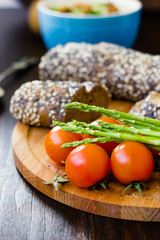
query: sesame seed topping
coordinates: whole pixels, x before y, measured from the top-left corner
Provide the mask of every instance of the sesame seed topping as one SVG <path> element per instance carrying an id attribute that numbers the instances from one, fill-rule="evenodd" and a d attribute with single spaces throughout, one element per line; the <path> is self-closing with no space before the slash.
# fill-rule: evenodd
<path id="1" fill-rule="evenodd" d="M 129 49 L 112 44 L 106 43 L 102 43 L 93 45 L 85 43 L 69 43 L 64 46 L 60 45 L 52 49 L 43 56 L 39 65 L 39 71 L 40 79 L 46 79 L 65 81 L 76 81 L 78 82 L 91 81 L 105 84 L 113 95 L 119 98 L 124 98 L 128 100 L 136 101 L 142 99 L 148 95 L 151 90 L 155 90 L 160 91 L 160 56 L 154 56 Z"/>

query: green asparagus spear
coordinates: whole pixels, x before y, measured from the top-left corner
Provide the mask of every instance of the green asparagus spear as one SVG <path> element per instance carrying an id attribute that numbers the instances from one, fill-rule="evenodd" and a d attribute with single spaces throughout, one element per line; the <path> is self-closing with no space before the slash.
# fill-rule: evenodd
<path id="1" fill-rule="evenodd" d="M 104 132 L 96 130 L 97 131 L 88 128 L 84 128 L 79 126 L 74 125 L 73 121 L 69 123 L 65 123 L 54 121 L 53 120 L 53 124 L 56 125 L 60 126 L 64 131 L 77 133 L 81 134 L 85 134 L 90 135 L 97 138 L 98 137 L 107 137 L 117 139 L 117 141 L 121 141 L 120 142 L 125 140 L 141 142 L 142 143 L 149 144 L 157 146 L 160 146 L 160 138 L 156 137 L 147 136 L 143 136 L 135 134 L 129 133 L 118 132 L 114 131 L 115 132 L 108 131 L 110 132 Z M 87 124 L 90 125 L 92 124 Z"/>
<path id="2" fill-rule="evenodd" d="M 145 130 L 147 129 L 140 129 L 127 127 L 124 125 L 117 125 L 109 123 L 104 122 L 102 121 L 98 121 L 98 122 L 102 127 L 105 132 L 105 128 L 109 129 L 113 129 L 121 132 L 127 132 L 139 134 L 156 137 L 160 137 L 160 132 L 151 130 L 149 129 Z"/>
<path id="3" fill-rule="evenodd" d="M 116 119 L 124 118 L 125 119 L 137 120 L 141 122 L 147 123 L 160 127 L 160 122 L 159 120 L 145 117 L 131 114 L 120 112 L 116 110 L 105 109 L 100 107 L 88 105 L 86 104 L 76 102 L 72 102 L 65 105 L 66 108 L 70 108 L 79 109 L 81 111 L 87 112 L 91 112 L 91 111 L 100 113 L 110 117 L 112 117 Z"/>
<path id="4" fill-rule="evenodd" d="M 149 129 L 153 130 L 160 131 L 160 127 L 155 126 L 151 124 L 146 123 L 135 120 L 121 119 L 120 117 L 119 121 L 129 126 L 131 126 L 135 128 L 142 129 Z"/>
<path id="5" fill-rule="evenodd" d="M 87 138 L 80 141 L 77 141 L 66 143 L 62 145 L 62 148 L 75 147 L 76 147 L 83 144 L 92 143 L 100 143 L 113 142 L 117 142 L 117 139 L 104 137 L 101 137 L 97 138 Z M 118 143 L 121 143 L 121 141 L 118 141 Z"/>
<path id="6" fill-rule="evenodd" d="M 96 130 L 105 131 L 103 132 L 109 131 L 114 132 L 116 130 L 118 132 L 125 132 L 145 135 L 150 136 L 156 137 L 160 137 L 160 132 L 149 129 L 145 129 L 131 128 L 124 125 L 118 125 L 101 121 L 96 122 L 100 124 L 100 126 L 92 125 L 93 124 L 88 124 L 84 122 L 81 122 L 74 120 L 72 123 L 77 126 L 82 126 L 80 127 L 88 128 Z"/>

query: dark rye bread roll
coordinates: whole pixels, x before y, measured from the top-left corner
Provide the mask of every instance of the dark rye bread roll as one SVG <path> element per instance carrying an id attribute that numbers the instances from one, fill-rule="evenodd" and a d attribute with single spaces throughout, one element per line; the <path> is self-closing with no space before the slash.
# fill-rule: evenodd
<path id="1" fill-rule="evenodd" d="M 82 84 L 81 83 L 65 81 L 63 82 L 56 81 L 54 82 L 49 80 L 45 81 L 40 81 L 36 80 L 34 81 L 25 83 L 17 90 L 15 92 L 11 99 L 10 104 L 10 111 L 14 118 L 21 121 L 25 124 L 47 127 L 52 126 L 52 120 L 68 122 L 73 119 L 81 121 L 91 122 L 100 116 L 98 113 L 85 113 L 78 110 L 70 109 L 65 110 L 64 106 L 66 103 L 76 101 L 93 105 L 104 107 L 106 108 L 109 102 L 110 98 L 107 88 L 92 82 L 86 82 Z"/>
<path id="2" fill-rule="evenodd" d="M 109 61 L 102 51 L 98 51 L 95 45 L 88 44 L 84 43 L 69 43 L 64 46 L 59 45 L 47 52 L 41 59 L 39 66 L 39 76 L 41 80 L 45 80 L 49 79 L 53 80 L 68 81 L 68 80 L 80 82 L 91 81 L 100 83 L 100 80 L 103 78 L 102 73 L 106 78 L 106 68 L 112 60 L 110 56 Z"/>
<path id="3" fill-rule="evenodd" d="M 159 119 L 160 121 L 160 93 L 156 92 L 157 91 L 153 91 L 143 100 L 139 101 L 131 108 L 130 113 L 132 114 L 139 115 L 152 118 Z"/>
<path id="4" fill-rule="evenodd" d="M 127 100 L 136 101 L 140 100 L 146 97 L 151 90 L 160 91 L 160 56 L 155 56 L 124 48 L 117 45 L 106 43 L 101 43 L 93 45 L 84 43 L 69 43 L 64 46 L 59 45 L 52 49 L 43 56 L 39 65 L 39 73 L 40 79 L 45 80 L 49 79 L 62 81 L 67 80 L 73 80 L 78 82 L 91 81 L 103 84 L 108 87 L 112 95 L 118 98 L 123 98 Z"/>
<path id="5" fill-rule="evenodd" d="M 130 110 L 129 113 L 136 115 L 142 115 L 140 114 L 142 103 L 143 105 L 144 100 L 139 100 L 141 101 L 136 102 Z"/>

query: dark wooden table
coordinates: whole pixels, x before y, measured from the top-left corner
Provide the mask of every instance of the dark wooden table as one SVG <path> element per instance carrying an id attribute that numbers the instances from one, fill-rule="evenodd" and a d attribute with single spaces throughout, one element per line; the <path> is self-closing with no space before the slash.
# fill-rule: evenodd
<path id="1" fill-rule="evenodd" d="M 127 240 L 130 239 L 147 239 L 160 240 L 160 223 L 149 223 L 112 219 L 85 213 L 71 208 L 61 204 L 43 195 L 28 184 L 20 175 L 16 169 L 13 158 L 11 140 L 12 131 L 16 122 L 9 114 L 9 102 L 12 94 L 23 82 L 39 78 L 36 66 L 24 72 L 11 76 L 3 85 L 7 93 L 0 102 L 0 240 L 51 240 L 70 240 L 93 239 L 97 240 L 110 239 L 116 240 L 123 239 Z M 26 8 L 18 10 L 0 9 L 0 72 L 7 67 L 14 61 L 25 55 L 40 56 L 44 54 L 46 50 L 39 36 L 32 34 L 28 28 L 26 19 L 27 15 Z M 160 53 L 160 12 L 152 13 L 148 12 L 143 14 L 141 27 L 139 36 L 134 48 L 156 54 Z"/>

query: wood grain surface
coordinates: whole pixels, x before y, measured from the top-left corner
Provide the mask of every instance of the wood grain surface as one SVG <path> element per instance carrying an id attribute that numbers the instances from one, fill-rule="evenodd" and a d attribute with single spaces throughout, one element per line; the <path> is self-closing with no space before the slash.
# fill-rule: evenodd
<path id="1" fill-rule="evenodd" d="M 74 208 L 87 212 L 109 217 L 122 219 L 142 221 L 160 221 L 160 173 L 154 173 L 150 181 L 148 181 L 149 190 L 144 191 L 144 197 L 142 198 L 139 193 L 132 189 L 124 195 L 120 197 L 120 193 L 124 190 L 124 186 L 114 179 L 111 180 L 107 190 L 100 190 L 90 191 L 86 189 L 81 189 L 69 183 L 64 184 L 63 186 L 59 185 L 59 190 L 55 191 L 53 185 L 47 185 L 42 183 L 42 181 L 51 181 L 59 168 L 60 170 L 60 174 L 64 174 L 64 166 L 57 164 L 50 160 L 45 151 L 45 140 L 48 133 L 49 129 L 34 127 L 30 127 L 19 122 L 14 129 L 12 138 L 14 157 L 17 168 L 24 178 L 33 186 L 38 190 L 51 198 Z M 128 110 L 132 104 L 121 101 L 113 101 L 108 108 L 124 111 Z"/>
<path id="2" fill-rule="evenodd" d="M 160 222 L 146 222 L 122 220 L 100 216 L 83 212 L 67 206 L 51 199 L 34 188 L 19 174 L 15 166 L 12 150 L 11 138 L 12 132 L 16 122 L 9 113 L 9 102 L 12 95 L 17 88 L 23 83 L 31 80 L 38 79 L 37 65 L 35 67 L 23 72 L 13 75 L 5 82 L 2 85 L 6 92 L 4 98 L 0 100 L 0 240 L 91 240 L 156 240 L 160 239 Z M 23 8 L 19 9 L 0 9 L 0 72 L 6 68 L 14 61 L 26 55 L 41 57 L 46 51 L 40 37 L 33 34 L 29 31 L 27 24 L 27 9 Z M 155 13 L 149 12 L 144 12 L 142 16 L 142 22 L 139 35 L 134 48 L 142 51 L 156 54 L 160 53 L 160 34 L 159 30 L 160 22 L 160 16 L 159 12 Z"/>

